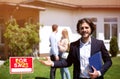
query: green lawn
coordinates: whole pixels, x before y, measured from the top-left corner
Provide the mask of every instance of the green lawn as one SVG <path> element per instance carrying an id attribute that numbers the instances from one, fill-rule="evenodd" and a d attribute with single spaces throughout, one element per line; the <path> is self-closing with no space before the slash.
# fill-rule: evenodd
<path id="1" fill-rule="evenodd" d="M 119 79 L 120 77 L 120 57 L 114 57 L 116 58 L 112 58 L 113 63 L 112 66 L 105 75 L 105 79 Z"/>
<path id="2" fill-rule="evenodd" d="M 38 60 L 34 60 L 34 72 L 29 74 L 24 74 L 22 75 L 22 79 L 49 79 L 49 77 L 50 67 L 45 66 L 41 64 L 40 64 Z M 115 57 L 117 58 L 112 58 L 113 63 L 112 67 L 107 71 L 109 72 L 106 72 L 105 77 L 105 79 L 116 79 L 120 78 L 120 64 L 119 60 L 120 62 L 120 57 Z M 20 79 L 20 74 L 10 74 L 9 71 L 9 66 L 8 65 L 6 66 L 1 66 L 0 69 L 0 79 Z M 61 79 L 59 68 L 58 67 L 56 74 L 56 79 Z M 68 68 L 70 69 L 71 76 L 72 78 L 72 67 Z"/>

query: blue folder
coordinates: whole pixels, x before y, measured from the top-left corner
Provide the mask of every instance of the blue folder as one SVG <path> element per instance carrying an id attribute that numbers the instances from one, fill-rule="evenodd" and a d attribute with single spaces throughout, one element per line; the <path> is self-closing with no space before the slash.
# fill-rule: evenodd
<path id="1" fill-rule="evenodd" d="M 89 58 L 89 64 L 91 68 L 93 66 L 94 67 L 98 70 L 100 70 L 103 64 L 102 59 L 101 52 L 100 51 L 96 53 Z"/>

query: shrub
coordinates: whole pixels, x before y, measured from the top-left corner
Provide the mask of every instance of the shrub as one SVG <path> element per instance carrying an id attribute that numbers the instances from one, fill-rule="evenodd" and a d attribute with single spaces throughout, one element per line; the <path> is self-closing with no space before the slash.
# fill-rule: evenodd
<path id="1" fill-rule="evenodd" d="M 117 40 L 117 36 L 116 38 L 115 36 L 111 38 L 110 43 L 110 53 L 112 57 L 116 57 L 119 50 Z"/>
<path id="2" fill-rule="evenodd" d="M 4 63 L 4 65 L 8 67 L 9 65 L 9 59 L 7 59 Z"/>
<path id="3" fill-rule="evenodd" d="M 35 45 L 39 43 L 39 24 L 25 23 L 24 27 L 19 26 L 16 21 L 15 19 L 13 19 L 9 20 L 6 24 L 7 27 L 4 35 L 4 36 L 7 41 L 7 44 L 9 48 L 9 52 L 11 53 L 11 56 L 23 56 L 28 55 L 33 52 L 32 51 L 32 50 L 34 46 Z"/>

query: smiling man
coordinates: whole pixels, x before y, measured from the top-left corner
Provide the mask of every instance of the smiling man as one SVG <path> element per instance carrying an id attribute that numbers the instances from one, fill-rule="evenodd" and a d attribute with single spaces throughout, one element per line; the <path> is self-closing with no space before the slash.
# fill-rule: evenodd
<path id="1" fill-rule="evenodd" d="M 94 32 L 95 28 L 95 26 L 91 20 L 86 18 L 82 18 L 84 19 L 80 19 L 77 24 L 77 33 L 81 35 L 81 38 L 76 41 L 71 43 L 70 45 L 70 49 L 68 57 L 66 60 L 58 61 L 53 61 L 55 62 L 51 61 L 48 57 L 48 60 L 46 61 L 40 60 L 40 62 L 48 66 L 52 66 L 57 68 L 64 67 L 68 67 L 72 65 L 73 63 L 73 79 L 104 79 L 103 77 L 106 71 L 111 67 L 112 63 L 111 59 L 107 50 L 105 46 L 103 41 L 101 40 L 95 39 L 97 38 L 92 37 L 92 33 Z M 101 52 L 102 60 L 103 60 L 103 64 L 100 70 L 97 70 L 93 67 L 92 66 L 93 72 L 90 72 L 89 62 L 89 58 L 98 52 L 100 51 Z"/>

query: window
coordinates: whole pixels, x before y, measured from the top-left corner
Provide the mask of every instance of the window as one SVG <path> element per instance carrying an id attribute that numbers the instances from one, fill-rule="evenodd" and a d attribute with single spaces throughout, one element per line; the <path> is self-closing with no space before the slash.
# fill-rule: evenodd
<path id="1" fill-rule="evenodd" d="M 2 18 L 0 18 L 0 45 L 3 44 L 4 44 L 4 27 L 5 27 L 4 23 L 4 19 Z"/>
<path id="2" fill-rule="evenodd" d="M 104 34 L 105 40 L 110 40 L 110 38 L 112 38 L 114 36 L 118 37 L 117 36 L 117 26 L 118 28 L 117 22 L 117 18 L 104 18 Z"/>
<path id="3" fill-rule="evenodd" d="M 108 24 L 104 24 L 104 30 L 105 28 L 104 33 L 105 39 L 110 39 L 110 25 Z"/>
<path id="4" fill-rule="evenodd" d="M 21 19 L 17 19 L 17 22 L 20 27 L 24 27 L 24 26 L 26 22 L 29 23 L 34 23 L 34 21 L 32 17 L 30 17 L 26 19 L 25 18 Z"/>
<path id="5" fill-rule="evenodd" d="M 117 37 L 117 24 L 112 24 L 112 37 L 115 36 Z"/>
<path id="6" fill-rule="evenodd" d="M 25 19 L 20 19 L 18 20 L 17 21 L 17 22 L 20 27 L 24 27 L 25 21 Z"/>
<path id="7" fill-rule="evenodd" d="M 95 30 L 92 35 L 96 38 L 96 23 L 95 26 Z"/>
<path id="8" fill-rule="evenodd" d="M 0 17 L 0 55 L 3 55 L 4 51 L 4 40 L 5 42 L 4 38 L 4 34 L 5 26 L 5 22 L 3 17 Z"/>
<path id="9" fill-rule="evenodd" d="M 96 33 L 97 29 L 96 26 L 97 18 L 93 18 L 95 17 L 91 18 L 90 17 L 91 21 L 95 24 L 95 30 L 92 35 L 96 38 Z"/>

